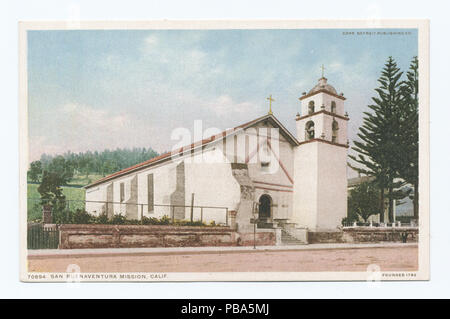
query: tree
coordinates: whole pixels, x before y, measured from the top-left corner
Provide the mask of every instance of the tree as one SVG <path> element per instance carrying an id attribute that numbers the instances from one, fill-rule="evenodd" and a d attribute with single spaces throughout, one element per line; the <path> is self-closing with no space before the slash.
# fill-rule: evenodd
<path id="1" fill-rule="evenodd" d="M 366 223 L 370 216 L 377 214 L 379 213 L 378 189 L 374 185 L 369 182 L 363 182 L 350 191 L 350 195 L 348 199 L 348 207 L 349 217 L 352 214 L 356 214 L 362 218 Z"/>
<path id="2" fill-rule="evenodd" d="M 354 141 L 355 146 L 351 148 L 359 154 L 357 156 L 349 155 L 351 159 L 361 165 L 357 167 L 352 165 L 349 165 L 358 172 L 375 178 L 374 182 L 379 190 L 379 203 L 380 221 L 384 222 L 384 206 L 385 196 L 389 201 L 389 220 L 393 221 L 393 200 L 405 197 L 405 194 L 398 190 L 405 183 L 398 179 L 398 160 L 402 151 L 399 145 L 401 145 L 403 136 L 400 132 L 404 98 L 401 87 L 402 83 L 400 80 L 402 73 L 393 58 L 389 57 L 384 67 L 378 80 L 380 87 L 374 89 L 378 96 L 372 98 L 374 104 L 368 106 L 372 112 L 364 112 L 365 115 L 363 125 L 361 126 L 357 135 L 362 141 Z"/>
<path id="3" fill-rule="evenodd" d="M 144 148 L 122 149 L 118 148 L 115 150 L 106 149 L 101 152 L 95 151 L 93 152 L 89 151 L 76 154 L 69 151 L 57 157 L 62 156 L 70 165 L 73 170 L 73 174 L 76 175 L 84 174 L 88 179 L 89 175 L 96 173 L 103 176 L 148 160 L 159 155 L 152 148 Z M 47 154 L 42 154 L 41 159 L 43 169 L 47 169 L 56 157 Z"/>
<path id="4" fill-rule="evenodd" d="M 73 177 L 74 170 L 72 161 L 66 161 L 63 156 L 57 156 L 51 160 L 46 169 L 43 171 L 41 183 L 38 188 L 41 198 L 41 205 L 51 205 L 52 207 L 53 222 L 60 223 L 68 222 L 70 218 L 65 210 L 66 210 L 66 199 L 61 186 L 66 185 Z"/>
<path id="5" fill-rule="evenodd" d="M 61 186 L 64 180 L 63 176 L 60 176 L 58 172 L 52 172 L 45 170 L 42 177 L 42 181 L 38 188 L 41 198 L 41 205 L 51 205 L 53 214 L 53 221 L 59 223 L 64 222 L 64 212 L 66 205 L 65 196 L 63 193 Z"/>
<path id="6" fill-rule="evenodd" d="M 34 161 L 30 164 L 30 168 L 28 172 L 27 171 L 28 179 L 31 180 L 33 182 L 38 182 L 40 177 L 42 173 L 42 163 L 38 160 L 39 161 Z"/>
<path id="7" fill-rule="evenodd" d="M 401 144 L 403 157 L 399 166 L 399 174 L 402 178 L 413 186 L 412 198 L 414 209 L 414 218 L 418 220 L 418 202 L 419 198 L 418 187 L 418 174 L 419 140 L 418 119 L 419 121 L 418 108 L 419 104 L 418 97 L 418 59 L 416 55 L 412 61 L 409 69 L 407 73 L 407 80 L 403 82 L 402 92 L 405 98 L 405 102 L 403 105 L 403 110 L 404 116 L 401 128 L 403 144 Z"/>
<path id="8" fill-rule="evenodd" d="M 73 165 L 70 161 L 66 161 L 64 157 L 62 156 L 58 156 L 54 158 L 53 158 L 46 170 L 48 172 L 54 173 L 54 177 L 57 178 L 60 187 L 61 186 L 66 185 L 73 177 L 74 173 L 74 169 Z"/>

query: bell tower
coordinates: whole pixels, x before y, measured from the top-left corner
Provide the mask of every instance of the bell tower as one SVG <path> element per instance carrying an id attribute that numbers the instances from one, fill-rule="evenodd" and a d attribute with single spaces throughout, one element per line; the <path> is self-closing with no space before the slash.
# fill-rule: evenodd
<path id="1" fill-rule="evenodd" d="M 317 83 L 308 93 L 304 92 L 299 99 L 301 103 L 301 113 L 296 116 L 297 137 L 300 143 L 296 148 L 294 166 L 294 192 L 293 196 L 294 220 L 298 225 L 306 227 L 312 231 L 334 231 L 341 224 L 342 218 L 347 217 L 347 123 L 349 119 L 344 109 L 345 98 L 342 93 L 338 94 L 335 88 L 328 83 L 326 78 L 322 76 Z"/>

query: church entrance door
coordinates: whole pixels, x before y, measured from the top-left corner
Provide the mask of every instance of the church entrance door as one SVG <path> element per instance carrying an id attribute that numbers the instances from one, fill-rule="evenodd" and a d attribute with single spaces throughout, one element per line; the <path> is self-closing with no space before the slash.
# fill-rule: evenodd
<path id="1" fill-rule="evenodd" d="M 272 200 L 270 196 L 266 194 L 265 194 L 261 196 L 259 200 L 259 214 L 258 218 L 261 219 L 267 219 L 271 217 L 271 212 Z"/>

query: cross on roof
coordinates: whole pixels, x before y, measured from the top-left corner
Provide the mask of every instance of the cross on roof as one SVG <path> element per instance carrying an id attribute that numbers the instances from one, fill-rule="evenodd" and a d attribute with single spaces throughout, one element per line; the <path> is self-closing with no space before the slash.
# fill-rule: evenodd
<path id="1" fill-rule="evenodd" d="M 272 109 L 271 107 L 272 101 L 276 101 L 272 98 L 272 95 L 271 95 L 266 99 L 269 100 L 270 109 L 269 110 L 268 114 L 274 114 L 272 113 Z"/>
<path id="2" fill-rule="evenodd" d="M 324 72 L 325 68 L 323 64 L 322 65 L 321 67 L 322 71 L 322 79 L 324 76 Z"/>

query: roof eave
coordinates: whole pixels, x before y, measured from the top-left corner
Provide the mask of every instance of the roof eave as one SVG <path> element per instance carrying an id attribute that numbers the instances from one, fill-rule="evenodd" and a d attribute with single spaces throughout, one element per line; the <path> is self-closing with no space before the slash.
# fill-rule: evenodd
<path id="1" fill-rule="evenodd" d="M 344 96 L 335 94 L 326 90 L 322 89 L 311 93 L 306 94 L 299 98 L 299 100 L 302 100 L 315 95 L 319 93 L 326 93 L 330 95 L 340 99 L 342 100 L 346 100 L 346 98 Z"/>

